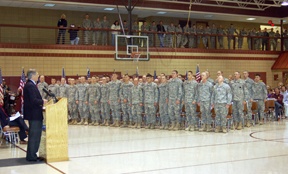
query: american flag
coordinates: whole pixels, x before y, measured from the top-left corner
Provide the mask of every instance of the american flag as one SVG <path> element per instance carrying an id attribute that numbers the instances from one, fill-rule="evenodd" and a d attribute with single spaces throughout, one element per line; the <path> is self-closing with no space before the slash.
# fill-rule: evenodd
<path id="1" fill-rule="evenodd" d="M 4 93 L 2 84 L 3 80 L 1 68 L 0 69 L 0 105 L 3 105 Z"/>
<path id="2" fill-rule="evenodd" d="M 21 92 L 21 104 L 23 107 L 24 100 L 23 95 L 23 91 L 26 81 L 26 79 L 24 69 L 22 69 L 22 76 L 21 74 L 20 84 L 18 90 L 20 94 Z"/>
<path id="3" fill-rule="evenodd" d="M 90 70 L 91 69 L 87 68 L 87 79 L 90 78 Z"/>
<path id="4" fill-rule="evenodd" d="M 62 71 L 62 78 L 65 78 L 66 76 L 65 71 L 63 66 Z"/>
<path id="5" fill-rule="evenodd" d="M 199 83 L 201 80 L 201 76 L 199 68 L 199 65 L 197 65 L 196 68 L 196 81 Z"/>

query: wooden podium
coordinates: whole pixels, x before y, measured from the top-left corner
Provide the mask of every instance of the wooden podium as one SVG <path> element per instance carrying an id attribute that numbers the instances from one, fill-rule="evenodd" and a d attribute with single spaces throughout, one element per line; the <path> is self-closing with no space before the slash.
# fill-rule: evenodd
<path id="1" fill-rule="evenodd" d="M 39 151 L 39 156 L 45 158 L 47 163 L 48 162 L 54 162 L 65 161 L 69 160 L 68 155 L 68 127 L 67 118 L 68 114 L 67 107 L 67 98 L 63 98 L 58 101 L 55 105 L 51 99 L 45 106 L 45 108 L 43 112 L 44 119 L 43 124 L 46 125 L 46 131 L 43 131 L 42 134 L 40 146 Z"/>

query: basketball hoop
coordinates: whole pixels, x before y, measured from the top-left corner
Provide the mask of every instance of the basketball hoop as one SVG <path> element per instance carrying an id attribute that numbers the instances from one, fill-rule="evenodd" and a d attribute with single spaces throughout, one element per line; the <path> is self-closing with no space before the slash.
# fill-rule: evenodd
<path id="1" fill-rule="evenodd" d="M 141 55 L 141 53 L 137 52 L 132 52 L 131 55 L 132 60 L 133 58 L 133 62 L 138 62 Z"/>

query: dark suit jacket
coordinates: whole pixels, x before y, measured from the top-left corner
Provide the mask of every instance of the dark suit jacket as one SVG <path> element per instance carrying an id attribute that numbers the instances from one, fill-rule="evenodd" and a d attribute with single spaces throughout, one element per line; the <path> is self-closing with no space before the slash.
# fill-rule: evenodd
<path id="1" fill-rule="evenodd" d="M 30 80 L 28 80 L 24 87 L 23 96 L 24 94 L 24 119 L 29 120 L 43 120 L 43 113 L 42 109 L 43 105 L 43 101 L 39 91 L 36 85 Z"/>
<path id="2" fill-rule="evenodd" d="M 9 117 L 8 116 L 5 112 L 5 111 L 1 106 L 0 109 L 0 120 L 2 128 L 3 128 L 8 125 L 8 124 L 9 120 L 8 122 Z"/>

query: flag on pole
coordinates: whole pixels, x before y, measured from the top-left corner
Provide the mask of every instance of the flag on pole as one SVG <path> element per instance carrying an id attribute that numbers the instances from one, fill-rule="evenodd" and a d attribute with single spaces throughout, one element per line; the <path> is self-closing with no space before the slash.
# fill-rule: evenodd
<path id="1" fill-rule="evenodd" d="M 197 65 L 196 68 L 196 81 L 199 83 L 201 80 L 201 76 L 199 68 L 199 65 Z"/>
<path id="2" fill-rule="evenodd" d="M 138 67 L 137 65 L 136 72 L 136 76 L 138 79 L 139 76 Z"/>
<path id="3" fill-rule="evenodd" d="M 87 79 L 90 78 L 90 70 L 91 69 L 87 68 Z"/>
<path id="4" fill-rule="evenodd" d="M 3 104 L 4 97 L 4 93 L 2 84 L 3 80 L 1 68 L 0 69 L 0 103 L 1 107 L 4 103 Z"/>
<path id="5" fill-rule="evenodd" d="M 188 80 L 188 73 L 186 69 L 186 75 L 185 80 Z"/>
<path id="6" fill-rule="evenodd" d="M 155 71 L 154 69 L 154 80 L 157 79 L 156 69 Z"/>
<path id="7" fill-rule="evenodd" d="M 24 101 L 24 97 L 23 94 L 24 88 L 26 81 L 25 72 L 23 67 L 22 72 L 22 74 L 20 80 L 19 89 L 18 87 L 18 92 L 21 93 L 21 105 L 23 106 Z"/>
<path id="8" fill-rule="evenodd" d="M 62 78 L 66 78 L 66 76 L 65 71 L 63 66 L 62 71 Z"/>

